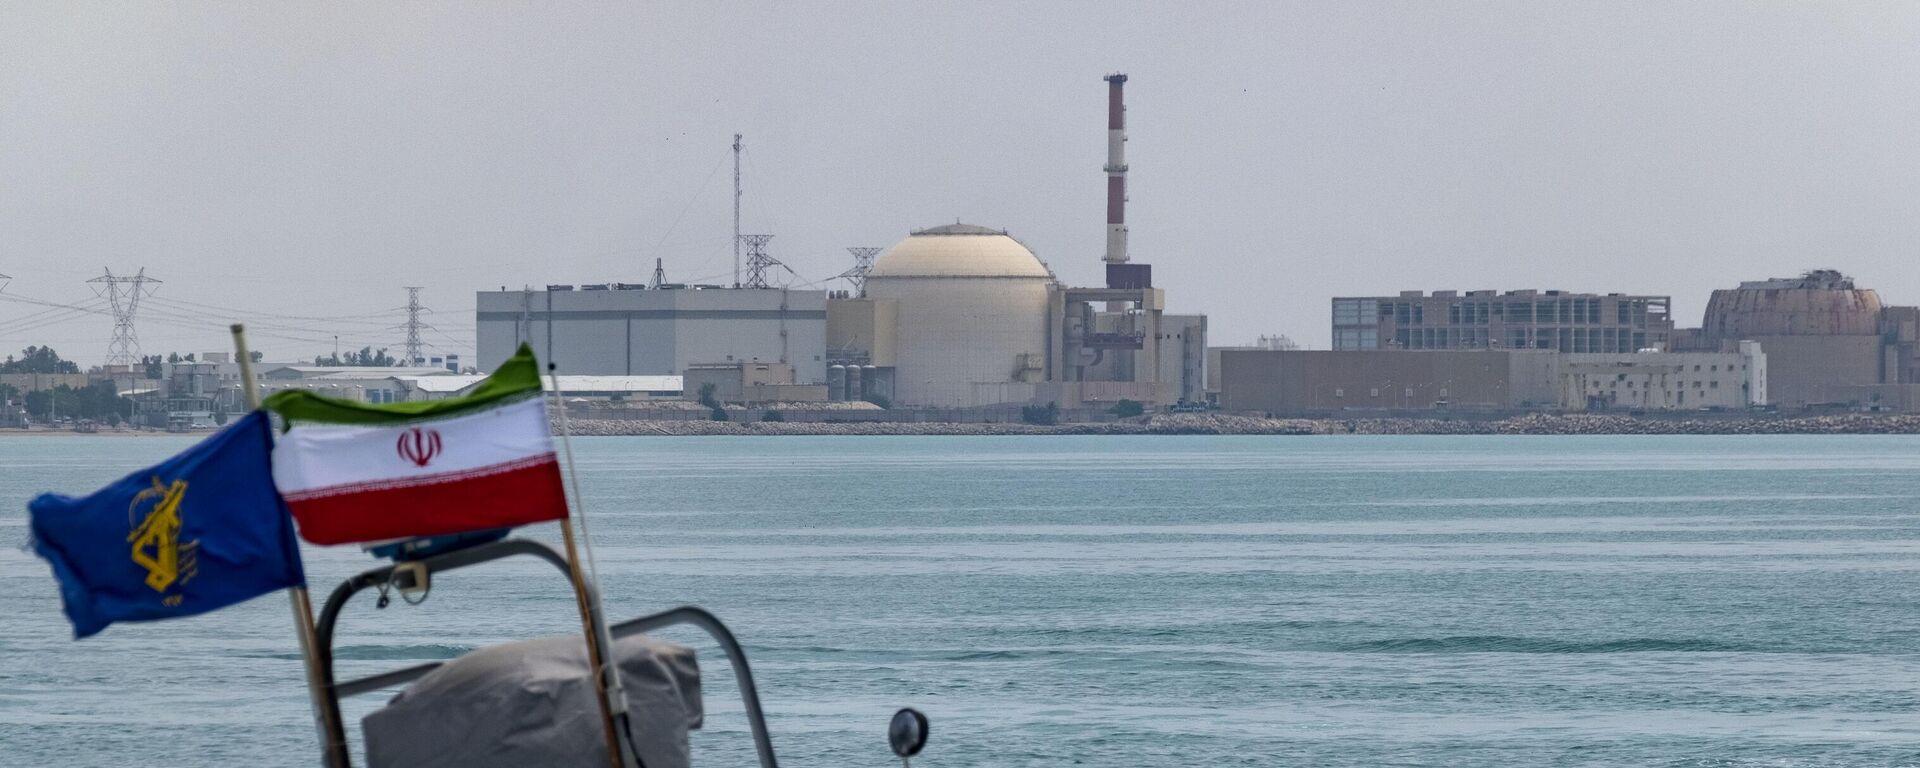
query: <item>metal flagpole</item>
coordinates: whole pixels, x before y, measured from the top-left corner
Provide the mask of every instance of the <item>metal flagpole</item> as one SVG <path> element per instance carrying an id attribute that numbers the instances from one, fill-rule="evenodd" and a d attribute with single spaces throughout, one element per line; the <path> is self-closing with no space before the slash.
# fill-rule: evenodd
<path id="1" fill-rule="evenodd" d="M 595 691 L 599 701 L 611 762 L 614 768 L 627 768 L 624 733 L 616 725 L 616 720 L 625 721 L 626 703 L 617 668 L 607 662 L 607 655 L 612 649 L 609 630 L 601 613 L 597 590 L 592 587 L 583 572 L 572 524 L 573 511 L 570 504 L 568 516 L 560 521 L 569 568 L 581 614 Z M 559 406 L 562 442 L 570 475 L 573 467 L 566 414 L 555 366 L 549 362 L 548 369 L 553 391 L 553 403 Z M 576 475 L 573 504 L 580 504 Z"/>
<path id="2" fill-rule="evenodd" d="M 327 706 L 323 695 L 320 671 L 315 652 L 317 645 L 315 626 L 309 593 L 305 586 L 294 586 L 287 590 L 293 614 L 306 674 L 314 723 L 323 747 L 323 765 L 329 768 L 347 768 L 350 764 L 342 729 L 333 722 L 333 709 Z M 233 339 L 242 387 L 249 411 L 259 408 L 260 400 L 257 382 L 253 376 L 252 363 L 242 324 L 236 323 L 230 326 Z"/>

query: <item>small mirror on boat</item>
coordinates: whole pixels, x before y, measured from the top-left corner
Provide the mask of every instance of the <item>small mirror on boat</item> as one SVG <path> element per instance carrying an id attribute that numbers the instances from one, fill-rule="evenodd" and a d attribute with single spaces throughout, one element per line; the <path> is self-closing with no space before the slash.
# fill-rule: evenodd
<path id="1" fill-rule="evenodd" d="M 919 753 L 927 741 L 929 730 L 929 722 L 927 716 L 912 708 L 903 708 L 894 715 L 889 725 L 888 734 L 890 745 L 894 753 L 903 758 L 910 757 Z"/>

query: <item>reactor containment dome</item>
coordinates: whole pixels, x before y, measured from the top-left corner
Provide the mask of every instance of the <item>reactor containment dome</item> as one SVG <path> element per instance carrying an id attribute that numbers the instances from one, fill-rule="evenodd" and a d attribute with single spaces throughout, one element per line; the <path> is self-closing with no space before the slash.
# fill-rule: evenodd
<path id="1" fill-rule="evenodd" d="M 958 223 L 915 231 L 880 255 L 867 275 L 866 297 L 897 302 L 897 359 L 893 399 L 904 406 L 965 407 L 1025 402 L 1033 397 L 1035 385 L 1044 381 L 1048 338 L 1049 293 L 1056 281 L 1052 273 L 1028 248 L 1001 230 Z"/>

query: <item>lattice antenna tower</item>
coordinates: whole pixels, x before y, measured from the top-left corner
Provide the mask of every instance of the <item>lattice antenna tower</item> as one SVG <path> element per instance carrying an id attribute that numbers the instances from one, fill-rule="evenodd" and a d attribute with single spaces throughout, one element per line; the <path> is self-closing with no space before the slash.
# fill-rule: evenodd
<path id="1" fill-rule="evenodd" d="M 425 345 L 421 337 L 421 331 L 432 327 L 421 321 L 421 314 L 431 312 L 420 304 L 419 295 L 423 287 L 417 286 L 405 286 L 408 293 L 407 320 L 403 326 L 407 335 L 403 346 L 405 357 L 402 365 L 422 365 L 425 361 L 424 350 Z"/>
<path id="2" fill-rule="evenodd" d="M 665 282 L 665 276 L 662 258 L 656 258 L 656 265 L 652 275 L 649 287 L 652 289 L 659 289 Z"/>
<path id="3" fill-rule="evenodd" d="M 846 249 L 854 258 L 854 265 L 833 279 L 847 279 L 854 287 L 854 296 L 864 296 L 867 273 L 871 271 L 874 264 L 876 255 L 884 249 L 877 247 L 850 247 Z"/>
<path id="4" fill-rule="evenodd" d="M 762 289 L 771 288 L 766 279 L 769 267 L 778 266 L 792 273 L 791 269 L 778 260 L 766 253 L 766 246 L 773 236 L 769 234 L 751 234 L 740 236 L 742 244 L 746 246 L 748 252 L 746 264 L 747 277 L 741 287 L 753 289 Z"/>
<path id="5" fill-rule="evenodd" d="M 143 267 L 134 276 L 114 275 L 109 268 L 105 268 L 103 276 L 91 279 L 87 283 L 96 285 L 96 293 L 109 301 L 115 320 L 115 330 L 109 345 L 106 364 L 130 366 L 140 363 L 140 349 L 134 323 L 140 299 L 154 291 L 150 286 L 160 284 L 160 280 L 145 276 Z"/>

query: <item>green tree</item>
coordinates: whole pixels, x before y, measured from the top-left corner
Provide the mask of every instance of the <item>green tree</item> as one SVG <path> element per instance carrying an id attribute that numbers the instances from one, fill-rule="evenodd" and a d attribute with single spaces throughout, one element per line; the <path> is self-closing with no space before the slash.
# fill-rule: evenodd
<path id="1" fill-rule="evenodd" d="M 0 373 L 23 373 L 66 374 L 81 373 L 77 363 L 61 359 L 51 347 L 29 346 L 23 350 L 21 357 L 17 359 L 11 356 L 0 362 Z"/>
<path id="2" fill-rule="evenodd" d="M 1130 418 L 1142 415 L 1145 409 L 1142 403 L 1128 399 L 1120 399 L 1108 412 L 1120 418 Z"/>
<path id="3" fill-rule="evenodd" d="M 26 393 L 24 404 L 30 416 L 40 420 L 48 420 L 56 416 L 65 418 L 88 419 L 113 423 L 113 418 L 131 416 L 132 402 L 116 393 L 111 381 L 101 381 L 85 387 L 75 388 L 61 385 L 49 390 L 42 390 Z"/>
<path id="4" fill-rule="evenodd" d="M 398 365 L 398 359 L 388 354 L 386 347 L 376 350 L 369 346 L 355 352 L 350 350 L 345 356 L 331 355 L 316 357 L 313 363 L 317 366 L 342 367 L 350 366 L 389 367 Z"/>

